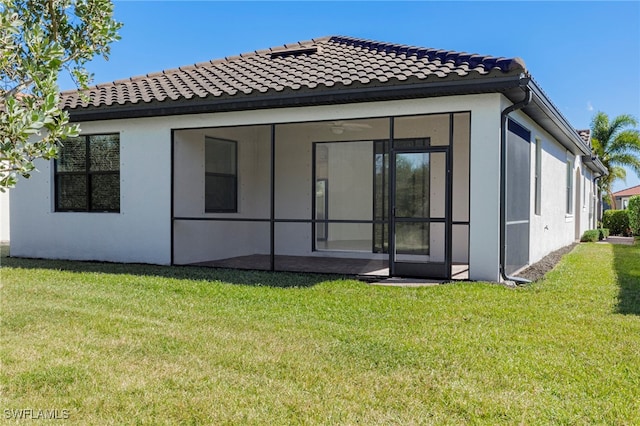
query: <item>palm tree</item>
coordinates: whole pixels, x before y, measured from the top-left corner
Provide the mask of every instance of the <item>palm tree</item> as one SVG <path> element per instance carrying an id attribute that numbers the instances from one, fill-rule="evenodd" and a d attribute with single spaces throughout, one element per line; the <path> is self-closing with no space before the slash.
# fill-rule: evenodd
<path id="1" fill-rule="evenodd" d="M 610 121 L 607 113 L 599 112 L 593 117 L 591 124 L 591 133 L 593 149 L 609 172 L 607 176 L 602 177 L 599 182 L 600 189 L 607 194 L 612 208 L 616 209 L 615 200 L 612 194 L 612 184 L 619 179 L 625 180 L 626 176 L 625 167 L 630 168 L 640 177 L 640 132 L 636 129 L 638 122 L 633 116 L 624 114 L 616 117 Z"/>

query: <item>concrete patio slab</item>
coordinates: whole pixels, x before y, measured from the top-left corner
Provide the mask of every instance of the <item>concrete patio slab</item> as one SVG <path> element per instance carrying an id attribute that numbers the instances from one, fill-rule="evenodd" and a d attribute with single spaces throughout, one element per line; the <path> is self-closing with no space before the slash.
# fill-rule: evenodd
<path id="1" fill-rule="evenodd" d="M 417 287 L 436 286 L 442 284 L 447 281 L 439 280 L 420 279 L 412 278 L 390 278 L 368 283 L 371 285 L 383 286 L 400 287 Z"/>
<path id="2" fill-rule="evenodd" d="M 604 240 L 598 242 L 601 243 L 618 244 L 625 245 L 634 245 L 635 241 L 634 237 L 613 236 L 609 236 Z"/>
<path id="3" fill-rule="evenodd" d="M 356 276 L 357 278 L 370 283 L 384 283 L 380 285 L 406 285 L 411 282 L 416 285 L 437 284 L 445 281 L 413 278 L 404 279 L 398 278 L 389 278 L 389 272 L 388 261 L 377 259 L 361 259 L 313 256 L 293 256 L 275 255 L 275 270 L 282 271 L 312 273 L 327 273 Z M 239 269 L 270 270 L 270 255 L 251 255 L 194 263 L 190 265 L 198 266 Z M 468 280 L 469 267 L 467 264 L 453 264 L 452 269 L 452 280 Z"/>

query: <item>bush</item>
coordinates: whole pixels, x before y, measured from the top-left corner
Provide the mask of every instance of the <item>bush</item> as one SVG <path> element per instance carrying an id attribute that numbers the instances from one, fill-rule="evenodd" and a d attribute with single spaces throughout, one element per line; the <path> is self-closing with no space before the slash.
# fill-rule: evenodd
<path id="1" fill-rule="evenodd" d="M 634 235 L 640 235 L 640 195 L 630 198 L 628 205 L 628 211 L 629 226 L 631 230 Z"/>
<path id="2" fill-rule="evenodd" d="M 580 240 L 582 242 L 597 242 L 600 238 L 600 231 L 598 230 L 588 230 L 583 233 L 583 234 Z"/>
<path id="3" fill-rule="evenodd" d="M 600 228 L 598 229 L 594 229 L 585 231 L 582 236 L 580 240 L 582 242 L 595 242 L 606 239 L 609 235 L 609 230 L 605 228 Z"/>
<path id="4" fill-rule="evenodd" d="M 601 240 L 606 239 L 609 235 L 609 229 L 607 228 L 600 228 L 598 229 L 599 233 L 599 240 Z"/>
<path id="5" fill-rule="evenodd" d="M 611 235 L 627 235 L 629 230 L 629 216 L 627 210 L 606 210 L 603 215 L 603 227 L 610 230 Z"/>

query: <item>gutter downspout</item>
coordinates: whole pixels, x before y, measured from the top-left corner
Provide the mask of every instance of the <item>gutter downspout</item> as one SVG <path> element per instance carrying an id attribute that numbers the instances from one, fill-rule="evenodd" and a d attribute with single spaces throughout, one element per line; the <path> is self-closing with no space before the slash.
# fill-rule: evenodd
<path id="1" fill-rule="evenodd" d="M 530 77 L 523 74 L 520 77 L 520 82 L 519 87 L 524 91 L 525 95 L 523 100 L 504 109 L 501 114 L 501 147 L 500 170 L 500 264 L 499 266 L 501 278 L 506 281 L 512 281 L 518 283 L 529 283 L 532 281 L 519 277 L 512 277 L 507 275 L 505 270 L 506 258 L 506 163 L 507 155 L 506 151 L 507 145 L 507 121 L 508 115 L 512 112 L 523 108 L 531 102 L 532 98 L 532 92 L 529 87 Z"/>
<path id="2" fill-rule="evenodd" d="M 598 186 L 598 180 L 606 175 L 601 174 L 593 179 L 595 189 L 598 195 L 596 198 L 597 202 L 596 217 L 596 222 L 594 228 L 598 229 L 598 223 L 602 221 L 603 211 L 602 213 L 603 205 L 603 196 L 602 192 Z"/>

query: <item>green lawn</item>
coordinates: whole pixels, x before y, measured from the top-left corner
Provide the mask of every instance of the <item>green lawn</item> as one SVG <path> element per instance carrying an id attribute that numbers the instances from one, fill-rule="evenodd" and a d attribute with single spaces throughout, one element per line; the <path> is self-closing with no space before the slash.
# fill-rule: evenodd
<path id="1" fill-rule="evenodd" d="M 422 288 L 388 288 L 324 276 L 210 270 L 210 269 L 29 260 L 3 258 L 1 271 L 0 414 L 4 420 L 14 409 L 67 410 L 70 424 L 491 424 L 638 424 L 640 420 L 640 247 L 582 243 L 541 282 L 515 289 L 484 283 L 462 283 Z"/>

